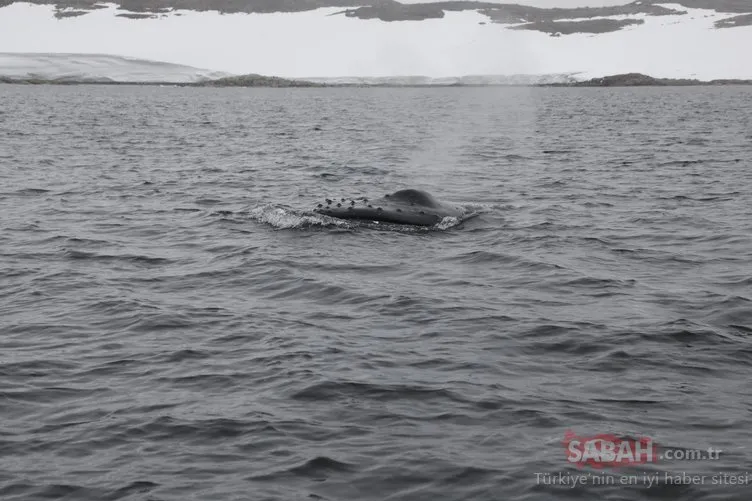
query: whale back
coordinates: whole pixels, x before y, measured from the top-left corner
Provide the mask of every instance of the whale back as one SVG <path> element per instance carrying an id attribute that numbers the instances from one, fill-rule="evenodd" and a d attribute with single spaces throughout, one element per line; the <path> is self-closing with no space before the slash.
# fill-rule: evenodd
<path id="1" fill-rule="evenodd" d="M 462 209 L 452 205 L 440 202 L 427 192 L 414 189 L 404 189 L 374 200 L 362 198 L 356 200 L 343 198 L 338 201 L 327 199 L 313 211 L 332 217 L 370 221 L 380 221 L 401 224 L 407 224 L 423 226 L 431 226 L 441 222 L 444 217 L 462 217 Z"/>

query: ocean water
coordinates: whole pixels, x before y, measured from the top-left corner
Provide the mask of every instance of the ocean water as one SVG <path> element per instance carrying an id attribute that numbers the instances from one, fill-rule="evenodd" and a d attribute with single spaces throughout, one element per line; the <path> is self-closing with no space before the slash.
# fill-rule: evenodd
<path id="1" fill-rule="evenodd" d="M 28 87 L 0 86 L 0 497 L 4 500 L 358 500 L 751 499 L 752 470 L 752 89 L 746 87 L 618 89 L 489 88 L 371 89 L 193 89 L 162 87 Z M 311 209 L 325 197 L 379 196 L 406 187 L 426 189 L 439 199 L 456 202 L 474 217 L 433 228 L 350 223 L 315 215 Z M 574 464 L 565 440 L 572 435 L 650 441 L 664 457 L 639 465 Z M 716 459 L 667 459 L 665 451 L 707 450 L 722 450 Z"/>

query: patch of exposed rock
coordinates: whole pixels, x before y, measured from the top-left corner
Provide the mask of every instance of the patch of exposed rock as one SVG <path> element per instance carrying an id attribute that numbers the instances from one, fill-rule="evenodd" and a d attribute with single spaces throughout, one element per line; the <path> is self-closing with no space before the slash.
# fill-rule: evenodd
<path id="1" fill-rule="evenodd" d="M 752 26 L 752 14 L 745 14 L 717 21 L 714 26 L 717 28 L 729 28 L 747 26 Z"/>
<path id="2" fill-rule="evenodd" d="M 594 20 L 574 21 L 545 21 L 530 23 L 510 28 L 516 30 L 532 30 L 547 33 L 553 36 L 568 35 L 578 33 L 582 33 L 597 34 L 617 31 L 627 26 L 643 24 L 645 20 L 638 20 L 628 19 L 624 20 L 602 19 L 592 19 Z"/>
<path id="3" fill-rule="evenodd" d="M 711 9 L 719 12 L 738 13 L 752 13 L 752 2 L 748 0 L 673 0 L 669 2 L 662 0 L 645 0 L 644 3 L 657 4 L 668 3 L 676 3 L 688 8 Z"/>
<path id="4" fill-rule="evenodd" d="M 443 18 L 445 14 L 444 10 L 432 4 L 419 4 L 405 5 L 399 4 L 396 6 L 380 6 L 362 7 L 345 11 L 346 17 L 353 17 L 361 19 L 377 19 L 388 22 L 399 21 L 420 21 L 428 19 L 434 19 Z"/>

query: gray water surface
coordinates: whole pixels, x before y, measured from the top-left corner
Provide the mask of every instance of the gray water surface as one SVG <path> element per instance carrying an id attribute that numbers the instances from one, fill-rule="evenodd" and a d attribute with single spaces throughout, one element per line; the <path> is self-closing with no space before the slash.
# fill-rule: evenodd
<path id="1" fill-rule="evenodd" d="M 711 483 L 711 474 L 752 475 L 752 91 L 749 87 L 622 89 L 451 88 L 437 89 L 196 89 L 151 87 L 0 87 L 0 498 L 7 500 L 360 500 L 749 499 L 752 486 Z M 378 196 L 406 187 L 425 189 L 438 198 L 460 204 L 477 217 L 430 229 L 348 223 L 316 215 L 310 210 L 325 197 Z M 628 438 L 649 437 L 663 447 L 724 450 L 715 461 L 667 461 L 619 469 L 578 468 L 568 462 L 563 442 L 567 430 L 585 436 L 609 433 Z M 708 481 L 687 485 L 546 486 L 535 473 L 623 476 L 647 473 L 708 475 Z"/>

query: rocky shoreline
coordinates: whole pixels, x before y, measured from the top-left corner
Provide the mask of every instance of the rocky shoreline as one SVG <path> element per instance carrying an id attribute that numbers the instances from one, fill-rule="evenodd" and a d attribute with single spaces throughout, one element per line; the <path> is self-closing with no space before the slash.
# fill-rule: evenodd
<path id="1" fill-rule="evenodd" d="M 294 79 L 287 79 L 279 77 L 272 77 L 255 74 L 235 76 L 189 83 L 183 82 L 152 81 L 136 82 L 128 82 L 108 80 L 67 78 L 55 79 L 33 78 L 13 78 L 0 76 L 0 84 L 37 85 L 100 85 L 123 86 L 131 85 L 140 86 L 200 87 L 256 87 L 279 88 L 308 87 L 337 87 L 343 85 L 330 85 Z"/>
<path id="2" fill-rule="evenodd" d="M 322 88 L 359 87 L 404 88 L 459 87 L 628 87 L 705 86 L 740 85 L 752 85 L 752 80 L 738 79 L 721 79 L 711 80 L 656 78 L 638 73 L 628 73 L 626 74 L 614 75 L 582 81 L 575 81 L 559 83 L 515 84 L 490 84 L 440 83 L 426 84 L 406 83 L 402 84 L 388 83 L 325 83 L 266 76 L 255 74 L 228 77 L 191 83 L 147 82 L 123 82 L 103 80 L 94 80 L 22 78 L 18 79 L 0 76 L 0 84 L 37 85 L 117 85 L 195 87 L 225 88 L 230 87 L 255 88 Z"/>
<path id="3" fill-rule="evenodd" d="M 551 87 L 639 87 L 650 86 L 654 87 L 677 86 L 708 86 L 731 85 L 752 85 L 752 80 L 736 79 L 719 79 L 707 81 L 692 79 L 655 78 L 650 76 L 638 73 L 629 73 L 625 74 L 613 75 L 583 81 L 560 83 L 541 84 L 540 86 Z"/>

